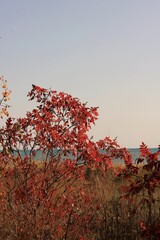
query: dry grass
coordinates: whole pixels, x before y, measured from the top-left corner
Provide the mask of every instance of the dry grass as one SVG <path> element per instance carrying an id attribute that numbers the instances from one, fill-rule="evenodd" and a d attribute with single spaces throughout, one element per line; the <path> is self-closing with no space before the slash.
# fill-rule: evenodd
<path id="1" fill-rule="evenodd" d="M 99 220 L 99 224 L 95 227 L 96 237 L 95 239 L 100 240 L 115 240 L 119 239 L 124 240 L 136 240 L 141 239 L 140 236 L 140 222 L 143 221 L 149 224 L 155 223 L 157 220 L 160 224 L 160 188 L 155 192 L 154 196 L 157 201 L 152 204 L 141 204 L 141 201 L 145 195 L 148 195 L 144 192 L 140 195 L 134 197 L 136 198 L 127 198 L 129 199 L 120 198 L 122 194 L 121 187 L 126 185 L 126 180 L 121 177 L 116 177 L 111 169 L 106 176 L 103 176 L 99 173 L 95 173 L 90 177 L 89 181 L 92 181 L 93 185 L 93 190 L 95 194 L 95 200 L 99 201 L 100 205 L 100 209 L 97 213 L 97 219 Z M 153 239 L 159 240 L 152 235 Z"/>
<path id="2" fill-rule="evenodd" d="M 84 189 L 88 194 L 92 193 L 92 200 L 91 205 L 87 208 L 82 206 L 82 212 L 90 211 L 92 218 L 89 226 L 90 232 L 85 235 L 85 239 L 106 240 L 140 240 L 140 223 L 142 220 L 147 223 L 150 224 L 160 219 L 160 189 L 156 190 L 155 197 L 158 201 L 150 205 L 144 204 L 140 205 L 141 199 L 145 196 L 145 192 L 143 192 L 143 196 L 137 196 L 133 199 L 130 198 L 126 199 L 121 198 L 121 187 L 127 183 L 125 179 L 114 175 L 114 172 L 111 168 L 106 175 L 102 175 L 100 171 L 92 171 L 86 168 L 86 175 L 83 184 Z M 3 196 L 0 196 L 0 206 L 1 210 L 0 217 L 0 239 L 17 240 L 30 240 L 44 239 L 53 240 L 80 240 L 79 234 L 82 232 L 83 222 L 79 225 L 79 231 L 77 231 L 77 235 L 72 235 L 72 224 L 70 224 L 69 234 L 68 234 L 67 238 L 53 238 L 49 233 L 50 229 L 47 229 L 48 234 L 46 238 L 38 237 L 39 229 L 34 228 L 34 219 L 30 216 L 19 214 L 17 214 L 16 225 L 13 218 L 11 222 L 8 217 L 12 215 L 12 210 L 7 206 L 7 214 L 5 215 L 6 211 L 6 207 L 3 200 Z M 25 231 L 17 236 L 15 234 L 15 228 L 19 229 L 18 222 Z M 50 226 L 56 230 L 58 221 L 61 222 L 57 217 L 57 223 L 53 222 Z M 77 181 L 74 186 L 78 191 L 80 187 Z M 41 161 L 37 163 L 43 169 L 43 164 Z M 97 205 L 97 212 L 91 207 Z M 27 235 L 29 231 L 34 234 Z M 152 240 L 158 240 L 153 236 Z M 18 211 L 22 210 L 20 205 Z M 114 168 L 120 167 L 124 167 L 122 166 L 117 166 Z M 40 209 L 40 211 L 45 211 L 44 209 Z M 25 224 L 27 220 L 27 229 Z M 44 226 L 42 230 L 46 231 Z M 0 192 L 2 192 L 1 188 Z"/>

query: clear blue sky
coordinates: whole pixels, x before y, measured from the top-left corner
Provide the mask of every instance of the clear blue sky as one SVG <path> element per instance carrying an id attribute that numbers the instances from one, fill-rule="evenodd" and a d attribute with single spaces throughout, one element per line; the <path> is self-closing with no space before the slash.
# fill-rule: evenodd
<path id="1" fill-rule="evenodd" d="M 79 98 L 84 102 L 88 101 L 90 106 L 99 106 L 99 119 L 96 125 L 90 134 L 94 136 L 95 140 L 104 138 L 106 135 L 112 138 L 118 137 L 118 141 L 121 146 L 130 147 L 138 147 L 142 140 L 151 147 L 157 147 L 160 142 L 160 41 L 160 0 L 105 0 L 29 0 L 25 1 L 19 0 L 0 0 L 0 74 L 3 74 L 8 80 L 9 86 L 12 90 L 11 103 L 12 104 L 11 115 L 15 117 L 24 116 L 26 110 L 31 110 L 34 105 L 28 102 L 26 95 L 31 88 L 32 83 L 48 88 L 51 87 L 56 90 L 69 93 Z"/>

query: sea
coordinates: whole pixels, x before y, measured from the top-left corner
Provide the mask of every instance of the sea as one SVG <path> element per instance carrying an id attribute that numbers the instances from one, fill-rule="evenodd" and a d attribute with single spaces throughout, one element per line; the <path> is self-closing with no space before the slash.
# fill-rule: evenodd
<path id="1" fill-rule="evenodd" d="M 136 163 L 137 158 L 140 156 L 140 149 L 138 148 L 128 148 L 127 150 L 129 151 L 132 156 L 133 163 Z M 149 148 L 149 151 L 152 153 L 154 153 L 158 151 L 158 148 Z"/>
<path id="2" fill-rule="evenodd" d="M 135 164 L 137 159 L 140 155 L 140 151 L 139 148 L 130 148 L 126 149 L 128 150 L 132 157 L 133 164 L 134 162 Z M 43 151 L 38 150 L 37 149 L 36 154 L 34 158 L 35 161 L 40 160 L 45 160 L 45 155 L 41 152 Z M 118 158 L 117 159 L 113 159 L 113 163 L 116 164 L 122 164 L 124 163 L 123 160 L 122 160 Z M 20 153 L 23 158 L 27 153 L 28 156 L 30 151 L 28 150 L 27 149 L 25 153 L 23 150 L 20 150 Z M 159 148 L 149 148 L 149 149 L 151 153 L 155 153 L 158 149 Z M 159 155 L 159 159 L 160 161 L 160 157 Z M 16 157 L 16 152 L 15 155 Z M 71 158 L 72 160 L 72 155 Z"/>

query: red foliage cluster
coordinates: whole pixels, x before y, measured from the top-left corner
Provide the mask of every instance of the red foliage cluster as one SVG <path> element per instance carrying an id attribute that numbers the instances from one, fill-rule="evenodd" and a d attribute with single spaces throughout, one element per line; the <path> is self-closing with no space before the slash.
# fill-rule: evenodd
<path id="1" fill-rule="evenodd" d="M 160 147 L 158 149 L 155 153 L 151 153 L 147 145 L 146 146 L 143 142 L 140 146 L 140 156 L 141 157 L 137 158 L 137 162 L 136 166 L 132 164 L 129 165 L 127 164 L 125 169 L 122 170 L 120 174 L 126 178 L 128 182 L 128 185 L 123 187 L 123 191 L 126 193 L 122 196 L 125 198 L 130 198 L 131 196 L 132 201 L 134 201 L 134 197 L 140 196 L 141 202 L 140 200 L 139 206 L 146 204 L 148 207 L 149 214 L 148 215 L 148 220 L 145 224 L 143 221 L 140 224 L 142 236 L 145 239 L 160 239 L 160 225 L 159 218 L 154 220 L 152 212 L 152 206 L 158 202 L 160 201 L 159 197 L 155 194 L 156 190 L 160 188 Z M 139 166 L 141 163 L 141 167 Z"/>
<path id="2" fill-rule="evenodd" d="M 30 112 L 26 112 L 26 117 L 16 119 L 8 118 L 6 122 L 6 126 L 0 129 L 0 144 L 2 148 L 0 166 L 0 173 L 2 194 L 2 199 L 5 215 L 10 219 L 14 219 L 16 234 L 27 235 L 31 240 L 31 232 L 38 228 L 39 238 L 37 235 L 35 239 L 40 239 L 51 236 L 55 239 L 67 239 L 69 235 L 71 240 L 73 234 L 75 239 L 82 239 L 86 232 L 89 237 L 90 227 L 90 222 L 94 221 L 92 213 L 96 211 L 97 205 L 92 203 L 92 192 L 85 192 L 84 183 L 86 168 L 100 168 L 104 172 L 110 167 L 112 158 L 117 157 L 121 150 L 116 142 L 106 138 L 98 142 L 94 142 L 88 137 L 87 133 L 96 120 L 98 115 L 97 108 L 87 107 L 87 103 L 83 104 L 77 99 L 68 94 L 45 89 L 34 85 L 28 95 L 31 100 L 35 99 L 38 104 L 37 108 Z M 46 158 L 38 164 L 34 161 L 35 155 L 37 150 L 41 150 Z M 20 151 L 23 150 L 25 155 L 23 158 Z M 29 233 L 27 229 L 33 229 Z M 11 208 L 13 211 L 6 211 Z"/>
<path id="3" fill-rule="evenodd" d="M 28 95 L 30 100 L 36 100 L 38 106 L 30 112 L 27 112 L 25 117 L 16 119 L 8 118 L 6 122 L 6 126 L 0 129 L 0 145 L 2 150 L 0 154 L 0 174 L 1 184 L 0 201 L 2 208 L 2 217 L 4 224 L 7 218 L 15 221 L 7 224 L 13 226 L 7 229 L 15 229 L 13 234 L 19 236 L 19 239 L 24 239 L 23 236 L 29 239 L 94 239 L 91 233 L 91 223 L 94 222 L 94 214 L 98 207 L 97 203 L 91 201 L 93 194 L 90 190 L 90 187 L 85 188 L 85 179 L 86 169 L 100 169 L 103 174 L 112 166 L 112 160 L 116 158 L 120 158 L 124 161 L 126 166 L 120 174 L 129 179 L 126 188 L 125 198 L 141 193 L 145 188 L 149 197 L 141 200 L 151 203 L 155 203 L 154 190 L 159 187 L 160 179 L 160 166 L 158 158 L 159 150 L 153 154 L 149 151 L 146 145 L 142 143 L 140 149 L 141 155 L 137 163 L 144 162 L 143 170 L 144 174 L 140 174 L 140 168 L 133 165 L 131 156 L 128 152 L 126 148 L 120 148 L 116 141 L 106 137 L 105 139 L 95 142 L 90 139 L 87 134 L 91 127 L 95 122 L 98 116 L 97 107 L 87 107 L 86 103 L 82 104 L 79 100 L 66 93 L 49 90 L 33 85 L 31 90 Z M 157 223 L 147 228 L 145 224 L 141 224 L 143 237 L 150 233 L 157 225 Z M 42 151 L 45 160 L 39 162 L 33 161 L 38 150 Z M 4 239 L 10 239 L 6 237 L 12 233 L 5 232 Z M 20 151 L 23 150 L 25 155 L 23 158 Z"/>

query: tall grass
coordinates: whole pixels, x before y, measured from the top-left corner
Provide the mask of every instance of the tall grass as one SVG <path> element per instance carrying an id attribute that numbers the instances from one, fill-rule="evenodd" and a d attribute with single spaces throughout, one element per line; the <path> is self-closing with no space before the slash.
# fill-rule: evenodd
<path id="1" fill-rule="evenodd" d="M 95 194 L 95 200 L 99 201 L 100 207 L 97 213 L 96 220 L 98 220 L 95 225 L 94 232 L 97 240 L 115 240 L 119 239 L 124 240 L 136 240 L 141 239 L 141 228 L 140 224 L 142 221 L 146 222 L 150 224 L 156 221 L 160 222 L 160 189 L 155 193 L 157 201 L 151 205 L 144 204 L 140 204 L 145 192 L 143 196 L 136 196 L 135 198 L 131 198 L 126 199 L 121 196 L 123 196 L 122 187 L 126 184 L 126 180 L 121 177 L 115 176 L 112 170 L 105 176 L 100 173 L 94 173 L 91 177 L 90 181 L 92 181 Z M 154 232 L 152 239 L 158 239 L 154 237 Z"/>
<path id="2" fill-rule="evenodd" d="M 131 198 L 132 197 L 126 199 L 121 196 L 123 195 L 122 188 L 128 181 L 121 176 L 116 176 L 113 169 L 108 170 L 106 175 L 102 174 L 100 170 L 92 171 L 88 169 L 85 169 L 85 178 L 83 181 L 83 188 L 88 195 L 92 194 L 90 206 L 84 204 L 82 207 L 81 202 L 78 202 L 80 210 L 77 210 L 79 215 L 79 220 L 77 220 L 76 234 L 74 231 L 74 225 L 71 212 L 66 216 L 67 230 L 64 238 L 59 238 L 58 236 L 59 227 L 61 223 L 61 218 L 55 217 L 53 223 L 47 223 L 49 211 L 41 206 L 38 210 L 39 216 L 43 215 L 47 218 L 43 220 L 44 222 L 37 225 L 36 221 L 42 221 L 42 219 L 34 216 L 33 211 L 25 215 L 25 204 L 20 204 L 16 208 L 16 215 L 11 213 L 15 210 L 6 203 L 6 194 L 2 186 L 2 181 L 0 187 L 0 239 L 5 240 L 36 240 L 40 239 L 57 240 L 62 240 L 66 239 L 71 240 L 87 239 L 104 240 L 137 240 L 141 239 L 141 225 L 142 221 L 147 222 L 150 224 L 160 220 L 160 188 L 155 193 L 157 201 L 153 204 L 140 204 L 142 199 L 145 195 L 145 192 L 141 195 Z M 90 220 L 88 223 L 89 231 L 85 230 L 85 224 L 82 222 L 86 212 L 90 214 Z M 80 186 L 78 182 L 72 184 L 75 189 L 73 198 L 78 196 L 80 188 Z M 158 240 L 154 235 L 149 239 Z M 13 175 L 11 181 L 16 177 Z M 82 200 L 79 197 L 77 202 Z M 32 205 L 30 209 L 35 208 Z M 68 184 L 67 179 L 65 184 Z M 31 202 L 26 204 L 33 204 Z M 95 206 L 97 207 L 95 212 Z M 41 228 L 36 226 L 42 226 Z M 42 164 L 41 168 L 43 168 Z M 6 183 L 7 179 L 5 179 Z"/>

